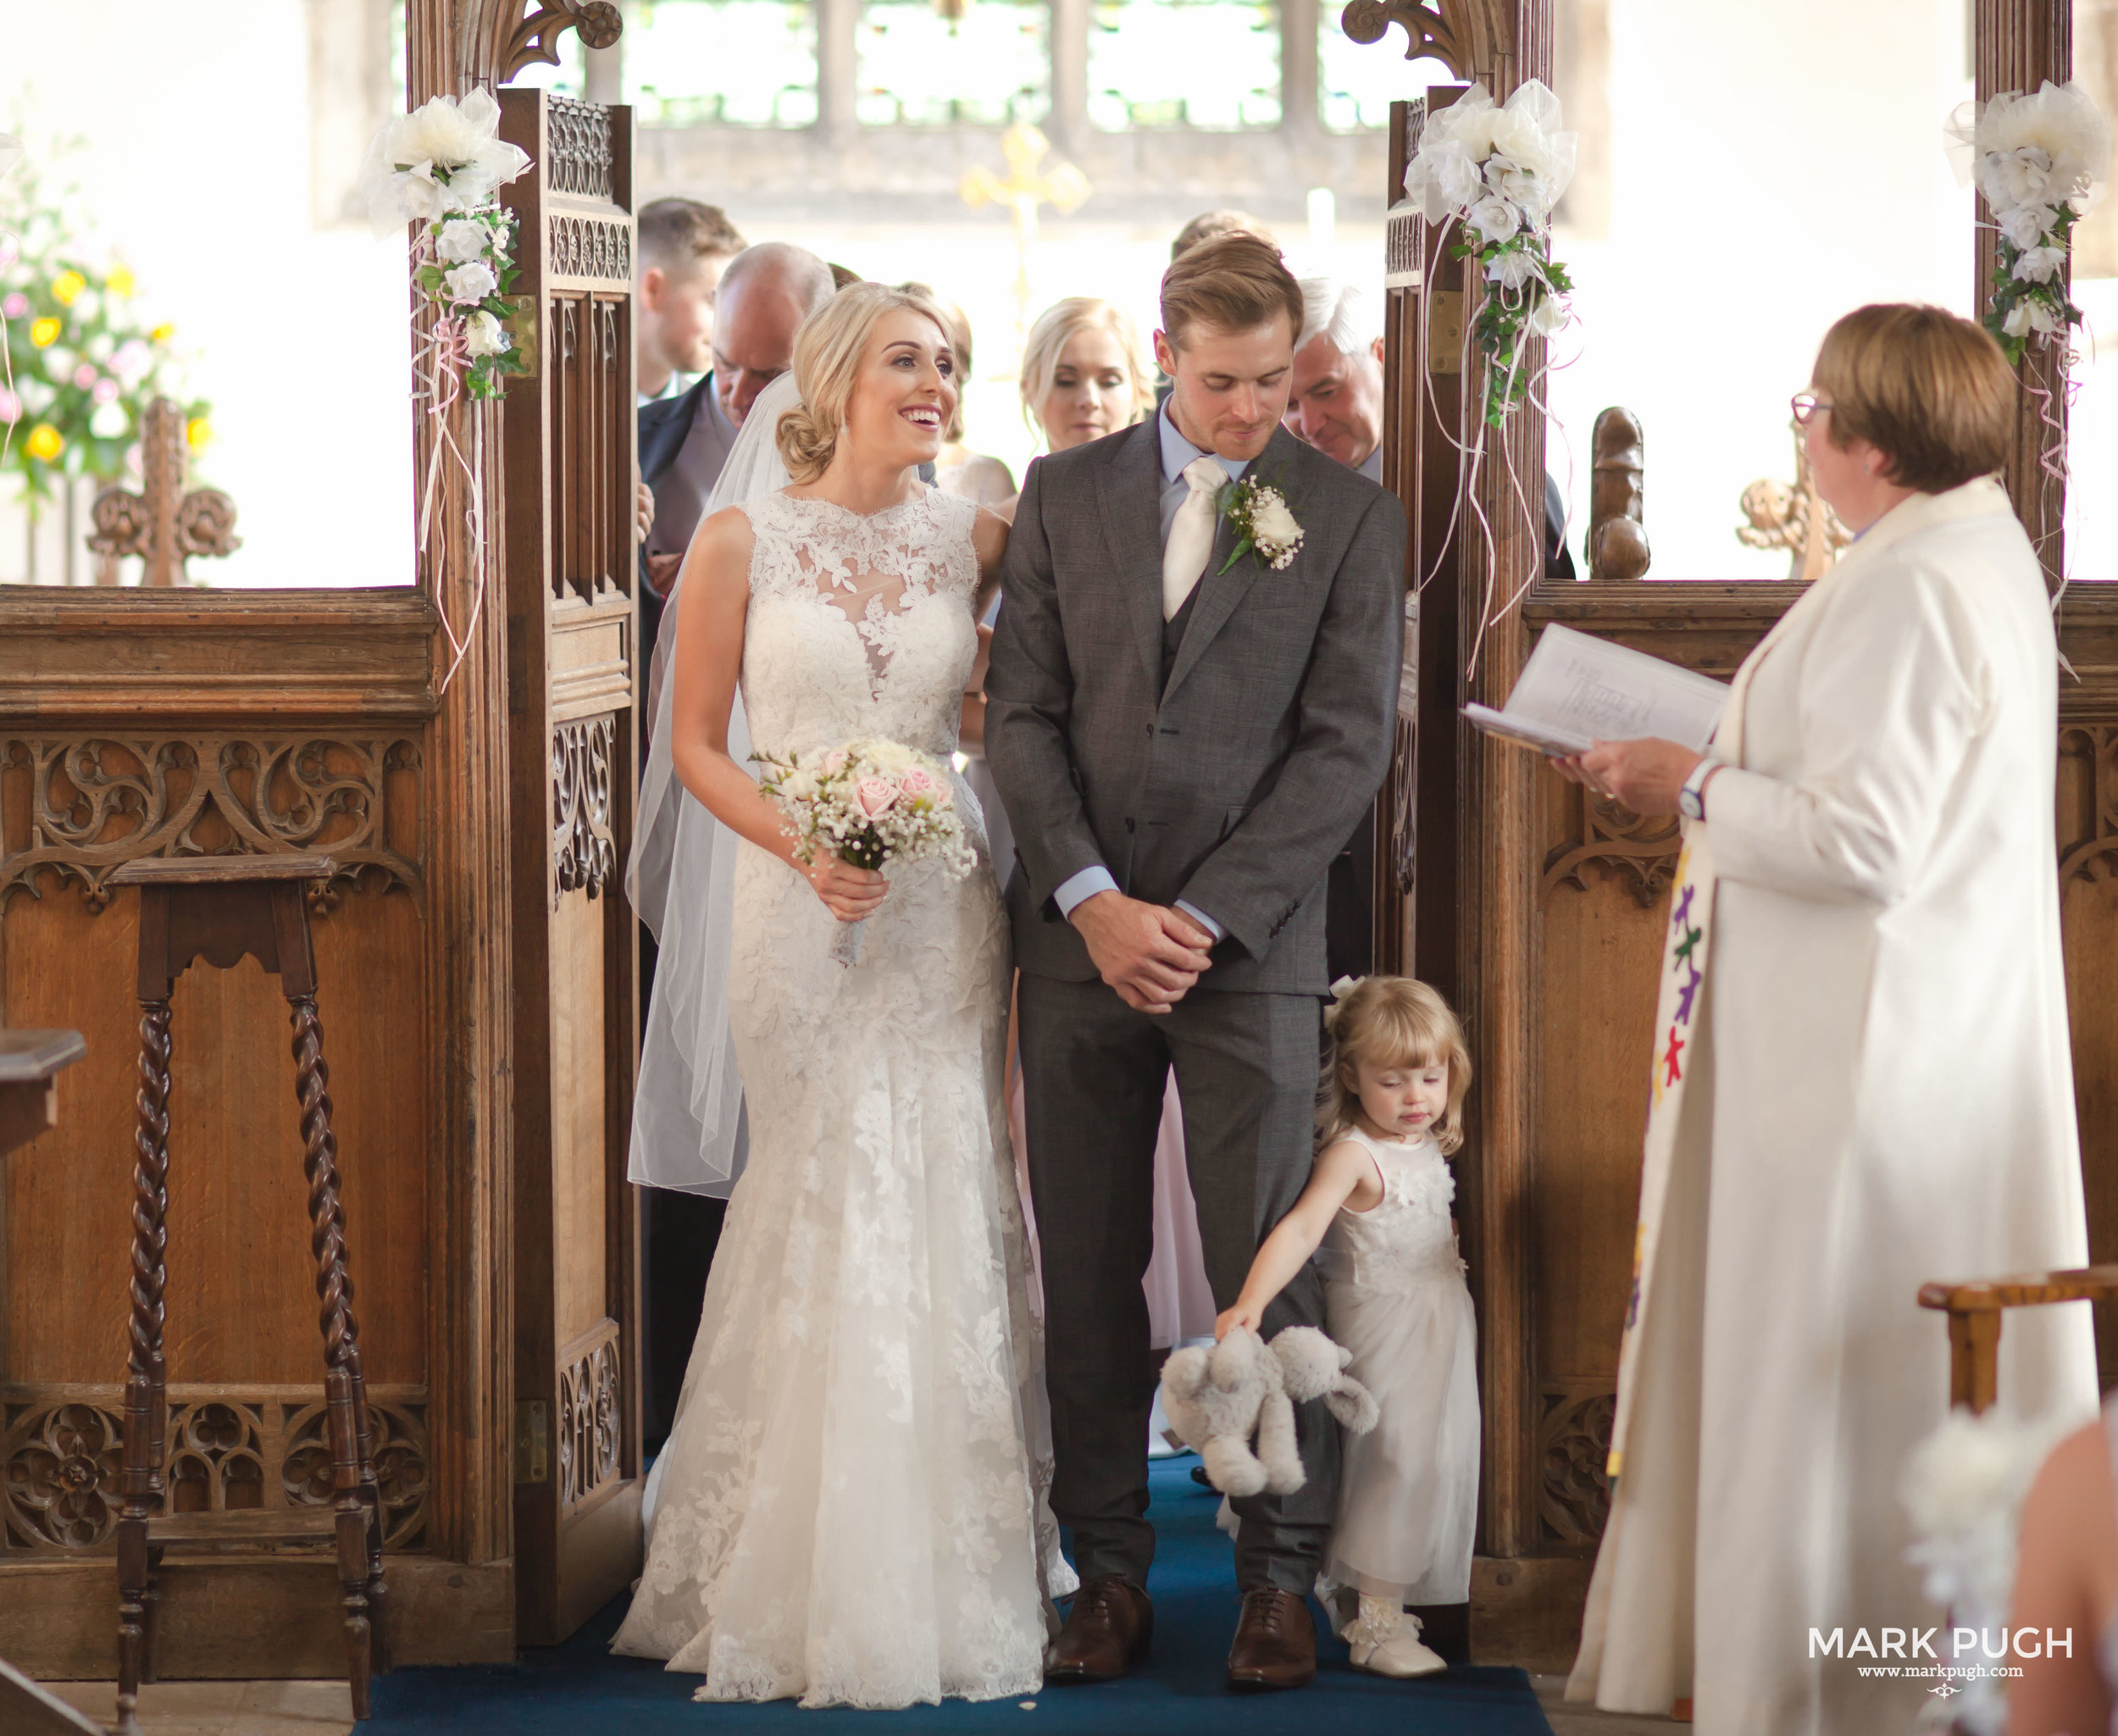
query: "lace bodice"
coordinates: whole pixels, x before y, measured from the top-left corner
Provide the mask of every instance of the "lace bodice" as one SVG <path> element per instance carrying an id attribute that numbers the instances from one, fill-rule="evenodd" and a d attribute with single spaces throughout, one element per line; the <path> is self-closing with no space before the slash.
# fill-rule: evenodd
<path id="1" fill-rule="evenodd" d="M 1383 1199 L 1367 1212 L 1339 1210 L 1324 1235 L 1319 1261 L 1327 1278 L 1379 1290 L 1463 1273 L 1450 1217 L 1455 1182 L 1445 1159 L 1431 1138 L 1412 1142 L 1377 1140 L 1354 1128 L 1345 1135 L 1361 1144 L 1373 1157 L 1383 1184 Z"/>
<path id="2" fill-rule="evenodd" d="M 918 497 L 865 519 L 828 501 L 773 492 L 742 507 L 755 534 L 742 674 L 743 699 L 753 741 L 765 754 L 831 747 L 862 736 L 880 735 L 944 757 L 956 751 L 962 694 L 978 651 L 973 607 L 979 570 L 972 538 L 977 505 L 930 489 Z"/>

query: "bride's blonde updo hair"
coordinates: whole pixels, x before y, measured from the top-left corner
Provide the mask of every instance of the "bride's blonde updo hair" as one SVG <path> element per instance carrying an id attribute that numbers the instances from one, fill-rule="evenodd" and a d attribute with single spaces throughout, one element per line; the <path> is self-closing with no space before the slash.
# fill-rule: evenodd
<path id="1" fill-rule="evenodd" d="M 775 443 L 795 484 L 811 484 L 825 472 L 835 452 L 866 347 L 873 326 L 885 313 L 903 308 L 931 320 L 947 343 L 951 329 L 948 318 L 930 296 L 865 280 L 840 289 L 801 324 L 794 343 L 792 365 L 801 402 L 783 413 L 775 431 Z"/>

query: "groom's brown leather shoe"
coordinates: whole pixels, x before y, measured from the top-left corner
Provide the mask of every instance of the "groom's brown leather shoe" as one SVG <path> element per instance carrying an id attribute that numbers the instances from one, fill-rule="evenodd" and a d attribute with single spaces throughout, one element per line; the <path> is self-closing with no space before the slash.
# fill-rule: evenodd
<path id="1" fill-rule="evenodd" d="M 1269 1588 L 1245 1593 L 1239 1622 L 1227 1664 L 1228 1687 L 1236 1691 L 1259 1691 L 1298 1688 L 1310 1683 L 1316 1672 L 1316 1634 L 1306 1600 L 1292 1593 Z"/>
<path id="2" fill-rule="evenodd" d="M 1048 1683 L 1092 1683 L 1117 1679 L 1147 1657 L 1153 1627 L 1152 1605 L 1142 1588 L 1117 1578 L 1106 1578 L 1086 1583 L 1077 1595 L 1062 1630 L 1046 1650 L 1045 1676 Z"/>

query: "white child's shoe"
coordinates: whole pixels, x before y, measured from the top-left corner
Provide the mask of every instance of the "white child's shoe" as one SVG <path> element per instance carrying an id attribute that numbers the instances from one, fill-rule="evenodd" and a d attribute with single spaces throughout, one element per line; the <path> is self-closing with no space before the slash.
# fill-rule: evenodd
<path id="1" fill-rule="evenodd" d="M 1421 1622 L 1394 1602 L 1365 1595 L 1361 1595 L 1358 1619 L 1345 1629 L 1352 1664 L 1357 1668 L 1389 1678 L 1406 1679 L 1439 1673 L 1447 1668 L 1446 1661 L 1420 1640 Z"/>

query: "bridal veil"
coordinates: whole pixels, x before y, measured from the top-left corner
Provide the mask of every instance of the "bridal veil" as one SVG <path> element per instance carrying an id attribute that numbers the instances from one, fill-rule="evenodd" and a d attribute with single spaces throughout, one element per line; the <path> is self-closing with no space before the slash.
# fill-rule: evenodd
<path id="1" fill-rule="evenodd" d="M 680 580 L 670 591 L 646 685 L 651 730 L 625 886 L 635 911 L 657 939 L 658 955 L 635 1099 L 627 1179 L 635 1184 L 724 1198 L 741 1171 L 747 1145 L 741 1083 L 729 1027 L 728 996 L 737 836 L 712 817 L 674 774 L 669 746 L 672 681 L 668 667 L 675 639 Z M 790 480 L 773 439 L 780 416 L 800 401 L 791 369 L 768 385 L 751 408 L 701 519 L 779 490 Z M 729 752 L 740 763 L 748 759 L 751 744 L 740 688 L 729 719 Z"/>

